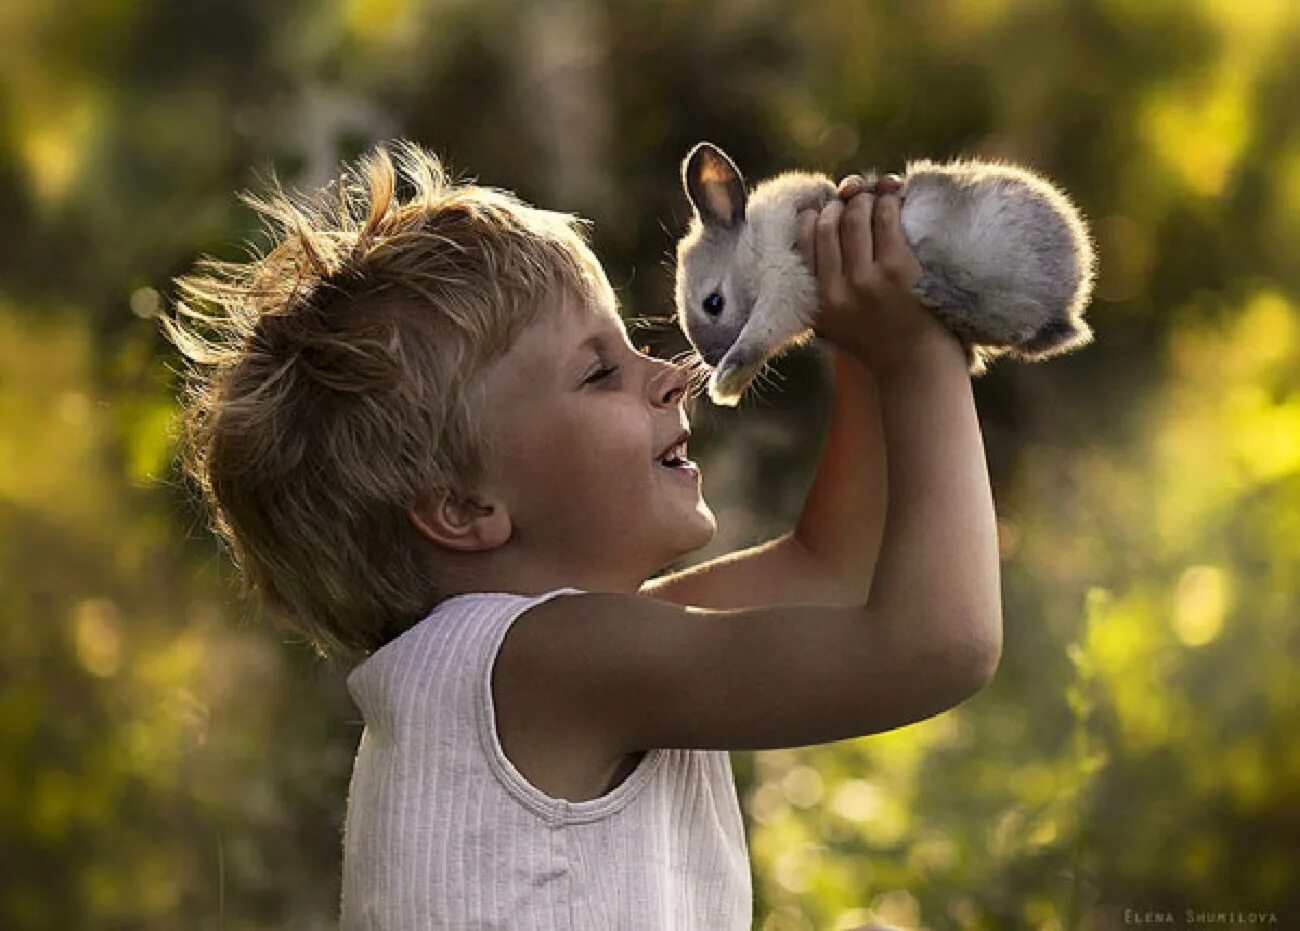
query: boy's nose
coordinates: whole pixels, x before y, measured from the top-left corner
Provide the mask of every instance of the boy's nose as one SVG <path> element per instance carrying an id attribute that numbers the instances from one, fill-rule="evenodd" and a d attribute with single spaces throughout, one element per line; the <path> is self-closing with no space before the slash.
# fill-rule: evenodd
<path id="1" fill-rule="evenodd" d="M 655 402 L 667 406 L 675 403 L 685 395 L 690 383 L 689 371 L 684 367 L 670 363 L 666 367 L 654 381 L 653 394 Z"/>

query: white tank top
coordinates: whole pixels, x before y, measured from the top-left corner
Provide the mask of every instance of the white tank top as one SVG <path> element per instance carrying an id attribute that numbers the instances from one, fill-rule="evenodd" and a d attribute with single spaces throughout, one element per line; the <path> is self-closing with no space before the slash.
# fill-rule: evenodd
<path id="1" fill-rule="evenodd" d="M 426 618 L 366 658 L 348 675 L 347 686 L 365 721 L 352 773 L 343 839 L 342 931 L 496 931 L 739 931 L 752 927 L 752 889 L 745 834 L 727 750 L 652 749 L 618 787 L 597 799 L 574 801 L 551 797 L 527 781 L 504 755 L 495 724 L 489 675 L 509 625 L 529 607 L 577 588 L 562 588 L 533 598 L 507 593 L 470 593 L 443 600 Z"/>

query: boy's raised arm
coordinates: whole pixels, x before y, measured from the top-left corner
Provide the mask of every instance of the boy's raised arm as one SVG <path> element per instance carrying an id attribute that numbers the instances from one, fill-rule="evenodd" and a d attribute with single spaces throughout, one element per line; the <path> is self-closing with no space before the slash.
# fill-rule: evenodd
<path id="1" fill-rule="evenodd" d="M 852 193 L 863 185 L 850 177 L 840 187 L 851 199 L 833 201 L 819 213 L 801 215 L 800 246 L 817 275 L 820 303 L 816 329 L 869 368 L 877 386 L 886 453 L 888 488 L 884 533 L 878 557 L 871 566 L 862 528 L 854 529 L 852 519 L 863 512 L 861 479 L 823 468 L 795 535 L 811 553 L 840 575 L 857 571 L 870 582 L 869 603 L 889 612 L 907 605 L 921 617 L 949 617 L 975 626 L 964 633 L 999 654 L 1001 643 L 1001 604 L 996 519 L 965 352 L 959 340 L 921 305 L 911 289 L 922 271 L 904 236 L 900 222 L 901 200 L 892 194 Z"/>
<path id="2" fill-rule="evenodd" d="M 881 414 L 887 439 L 889 491 L 884 535 L 867 602 L 889 615 L 906 607 L 909 615 L 970 625 L 968 630 L 952 632 L 996 659 L 1002 647 L 1002 615 L 996 524 L 981 435 L 964 351 L 955 338 L 948 335 L 917 344 L 913 361 L 879 377 Z"/>
<path id="3" fill-rule="evenodd" d="M 834 364 L 835 393 L 830 424 L 814 477 L 792 536 L 807 555 L 823 585 L 822 604 L 865 604 L 870 592 L 884 533 L 888 500 L 887 456 L 878 382 L 866 364 L 851 352 L 836 346 Z"/>

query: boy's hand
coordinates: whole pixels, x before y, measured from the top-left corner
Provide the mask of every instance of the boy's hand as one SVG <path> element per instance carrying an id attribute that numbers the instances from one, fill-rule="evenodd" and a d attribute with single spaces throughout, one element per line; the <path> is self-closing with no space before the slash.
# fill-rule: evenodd
<path id="1" fill-rule="evenodd" d="M 923 270 L 905 238 L 900 221 L 901 201 L 896 192 L 902 187 L 896 176 L 885 175 L 872 190 L 861 176 L 849 175 L 839 185 L 839 195 L 819 211 L 807 209 L 798 214 L 798 249 L 817 281 L 819 308 L 812 328 L 816 334 L 855 354 L 880 376 L 907 362 L 917 345 L 937 339 L 958 340 L 921 302 L 912 290 Z"/>

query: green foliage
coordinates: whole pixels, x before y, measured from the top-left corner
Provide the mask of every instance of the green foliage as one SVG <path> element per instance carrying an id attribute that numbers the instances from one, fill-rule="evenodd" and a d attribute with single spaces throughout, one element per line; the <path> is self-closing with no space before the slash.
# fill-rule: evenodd
<path id="1" fill-rule="evenodd" d="M 456 171 L 596 220 L 596 245 L 631 316 L 670 314 L 670 251 L 687 218 L 676 163 L 699 138 L 723 144 L 753 180 L 789 167 L 900 170 L 908 158 L 980 155 L 1030 163 L 1063 183 L 1090 218 L 1102 256 L 1091 348 L 1042 366 L 999 365 L 976 385 L 1000 518 L 1007 650 L 995 684 L 959 708 L 907 729 L 838 744 L 737 756 L 763 931 L 851 928 L 875 920 L 935 929 L 1119 928 L 1125 909 L 1277 910 L 1283 925 L 1300 913 L 1300 687 L 1292 669 L 1300 632 L 1300 128 L 1295 119 L 1300 18 L 1287 0 L 1120 3 L 1115 0 L 958 0 L 689 3 L 302 1 L 294 4 L 22 0 L 5 5 L 0 180 L 7 220 L 0 258 L 0 583 L 0 926 L 7 928 L 318 928 L 334 920 L 346 781 L 361 726 L 336 670 L 318 669 L 302 644 L 284 644 L 246 604 L 172 465 L 176 365 L 153 325 L 172 278 L 203 251 L 232 259 L 255 229 L 232 195 L 275 168 L 291 182 L 312 186 L 375 139 L 403 134 L 442 151 Z M 763 394 L 737 412 L 695 412 L 705 487 L 722 532 L 692 563 L 785 530 L 798 512 L 826 416 L 826 378 L 811 351 L 782 359 Z M 666 325 L 636 338 L 666 354 L 684 345 Z"/>

